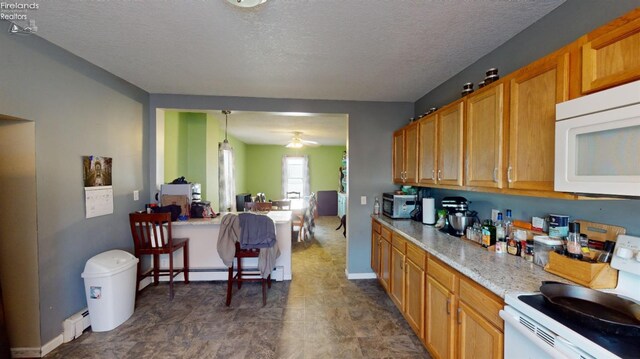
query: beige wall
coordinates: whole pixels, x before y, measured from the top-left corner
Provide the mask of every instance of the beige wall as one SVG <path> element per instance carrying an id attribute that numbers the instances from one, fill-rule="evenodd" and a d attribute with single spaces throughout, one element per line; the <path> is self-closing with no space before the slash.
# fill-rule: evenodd
<path id="1" fill-rule="evenodd" d="M 0 189 L 0 277 L 9 339 L 12 347 L 40 347 L 38 270 L 36 209 L 35 137 L 35 126 L 33 122 L 27 121 L 13 120 L 0 115 Z M 18 217 L 20 221 L 18 226 L 16 221 Z"/>

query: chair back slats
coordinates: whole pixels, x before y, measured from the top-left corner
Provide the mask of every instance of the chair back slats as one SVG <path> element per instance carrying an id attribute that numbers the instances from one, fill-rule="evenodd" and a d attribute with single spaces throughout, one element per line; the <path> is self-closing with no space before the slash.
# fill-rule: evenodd
<path id="1" fill-rule="evenodd" d="M 173 248 L 173 243 L 171 231 L 171 217 L 170 213 L 154 213 L 150 214 L 144 213 L 130 213 L 130 225 L 136 251 L 149 251 L 169 248 Z"/>

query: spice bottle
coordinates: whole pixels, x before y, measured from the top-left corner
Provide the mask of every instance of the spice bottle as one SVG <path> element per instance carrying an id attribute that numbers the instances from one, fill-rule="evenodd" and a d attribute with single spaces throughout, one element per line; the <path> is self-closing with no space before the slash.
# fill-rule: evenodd
<path id="1" fill-rule="evenodd" d="M 379 215 L 380 210 L 380 206 L 379 201 L 377 197 L 375 197 L 373 212 L 374 215 Z"/>
<path id="2" fill-rule="evenodd" d="M 578 258 L 582 256 L 580 240 L 580 224 L 577 222 L 569 222 L 569 232 L 566 241 L 566 246 L 569 256 L 576 258 Z"/>
<path id="3" fill-rule="evenodd" d="M 482 227 L 482 246 L 486 248 L 495 245 L 496 241 L 496 229 L 491 220 L 490 219 L 485 221 Z"/>

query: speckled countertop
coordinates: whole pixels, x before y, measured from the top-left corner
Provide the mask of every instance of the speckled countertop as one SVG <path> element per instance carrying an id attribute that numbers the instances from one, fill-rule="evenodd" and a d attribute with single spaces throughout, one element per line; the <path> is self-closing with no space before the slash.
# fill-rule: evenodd
<path id="1" fill-rule="evenodd" d="M 443 233 L 433 227 L 411 220 L 395 220 L 382 216 L 371 216 L 383 225 L 397 232 L 432 255 L 502 298 L 508 293 L 538 292 L 542 281 L 548 280 L 571 283 L 565 279 L 544 271 L 542 267 L 527 261 L 522 258 L 507 254 L 498 254 L 487 250 L 475 243 Z"/>

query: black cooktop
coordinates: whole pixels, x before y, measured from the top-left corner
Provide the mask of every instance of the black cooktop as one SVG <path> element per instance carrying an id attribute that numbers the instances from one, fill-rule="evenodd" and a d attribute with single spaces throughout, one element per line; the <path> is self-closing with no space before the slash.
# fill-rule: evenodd
<path id="1" fill-rule="evenodd" d="M 542 294 L 534 294 L 532 295 L 522 295 L 518 296 L 519 300 L 550 317 L 579 334 L 618 356 L 625 358 L 640 358 L 640 338 L 636 337 L 629 337 L 612 335 L 584 325 L 566 316 L 561 312 L 554 308 L 546 302 Z"/>

